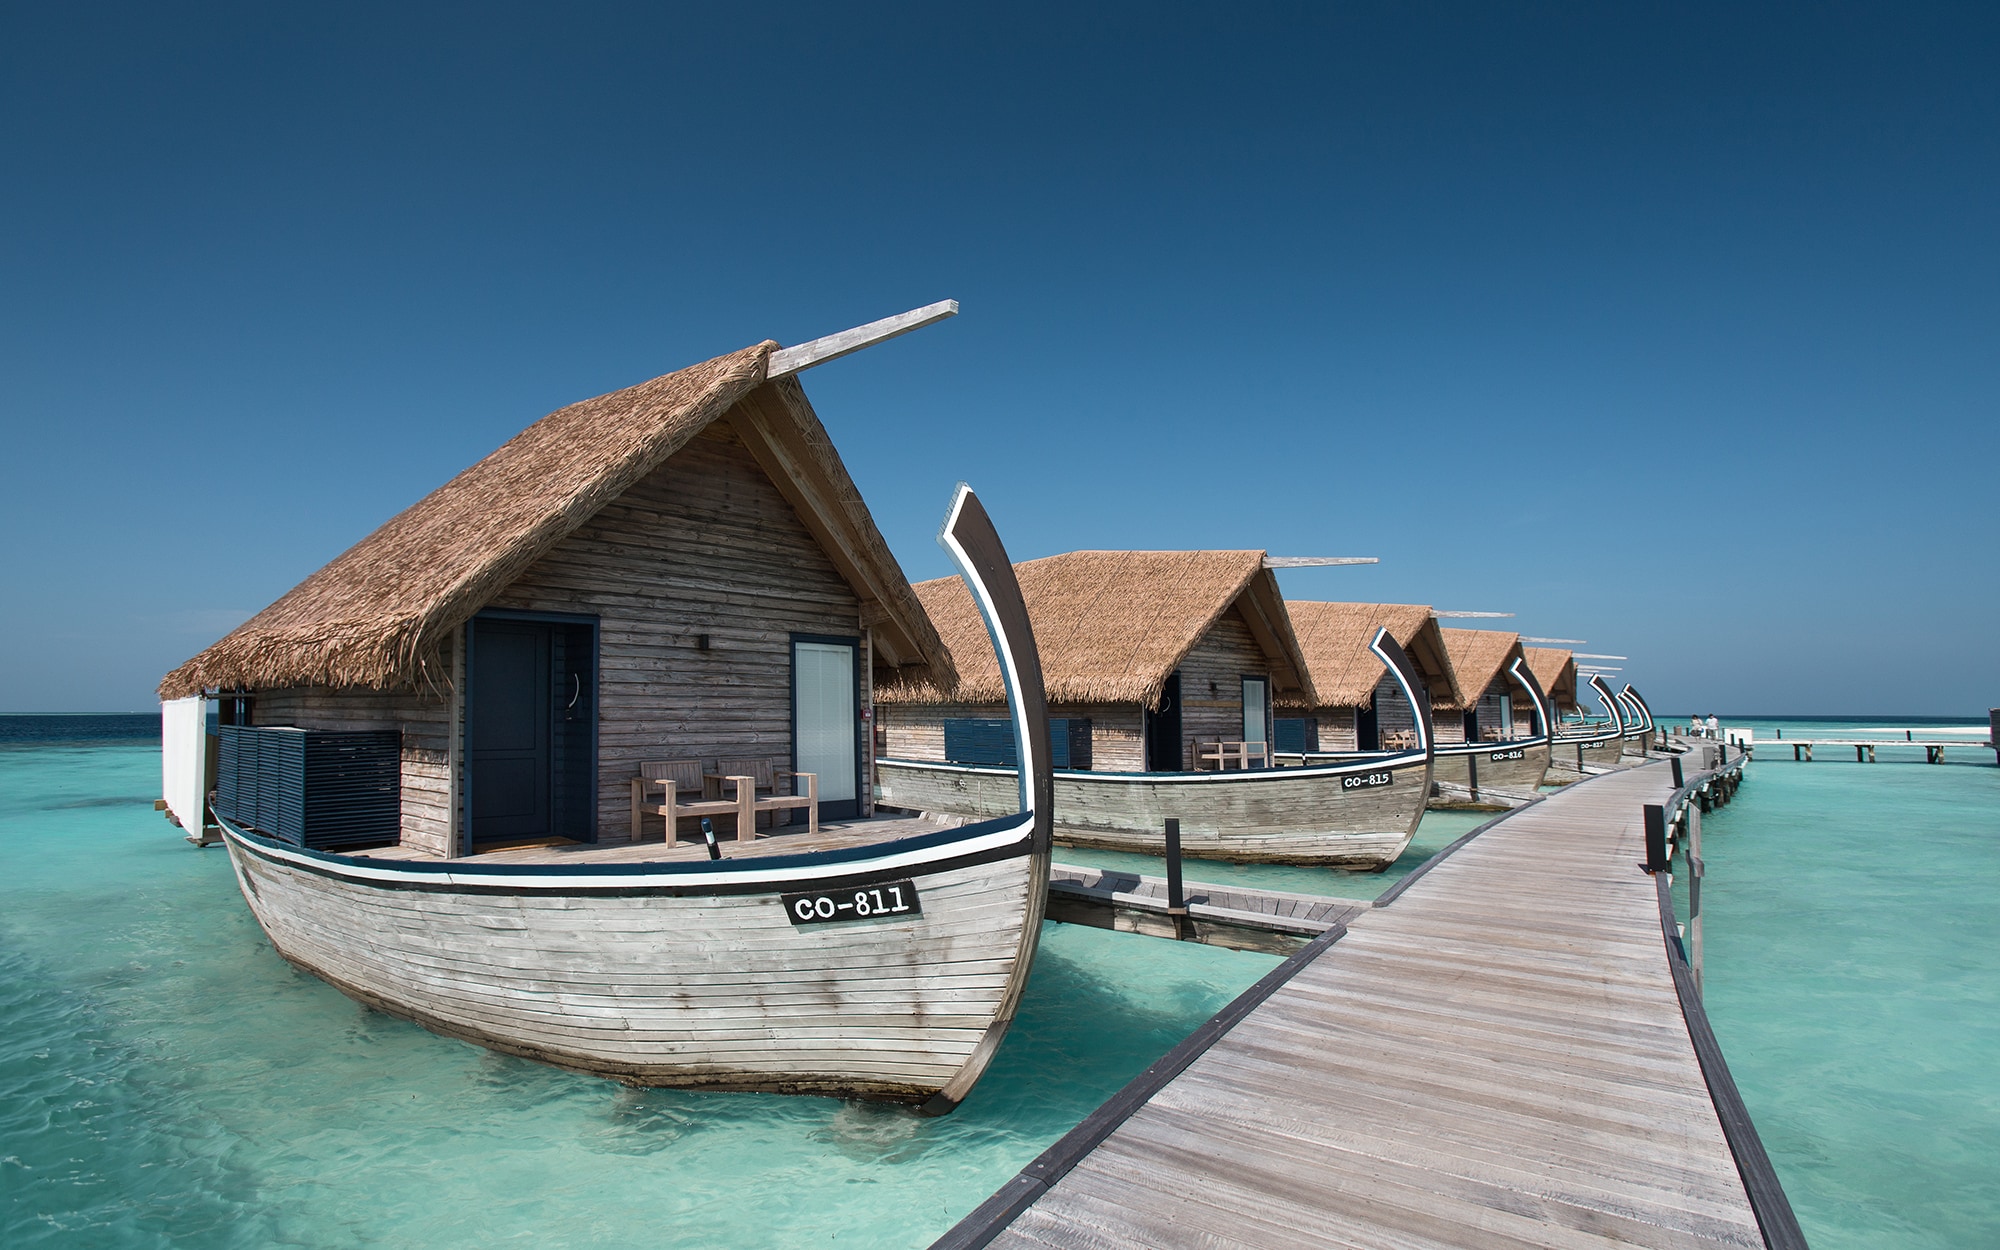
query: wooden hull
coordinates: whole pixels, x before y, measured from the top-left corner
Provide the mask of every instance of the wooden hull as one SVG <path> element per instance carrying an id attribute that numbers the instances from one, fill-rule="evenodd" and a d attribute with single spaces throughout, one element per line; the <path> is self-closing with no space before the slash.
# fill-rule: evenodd
<path id="1" fill-rule="evenodd" d="M 1441 786 L 1467 791 L 1489 789 L 1531 795 L 1543 784 L 1551 765 L 1550 745 L 1544 738 L 1531 741 L 1441 746 L 1436 749 L 1432 779 Z M 1453 798 L 1448 794 L 1443 801 L 1449 806 Z"/>
<path id="2" fill-rule="evenodd" d="M 1225 773 L 1104 773 L 1057 771 L 1054 778 L 1055 842 L 1071 845 L 1162 855 L 1164 819 L 1178 818 L 1182 851 L 1189 857 L 1371 869 L 1385 868 L 1403 854 L 1421 818 L 1430 786 L 1429 760 L 1420 752 L 1340 764 Z M 877 760 L 877 802 L 909 810 L 977 817 L 1019 806 L 1013 769 L 900 759 Z M 1388 784 L 1361 785 L 1372 773 L 1389 776 Z"/>
<path id="3" fill-rule="evenodd" d="M 1593 738 L 1581 740 L 1583 762 L 1595 766 L 1610 766 L 1618 763 L 1624 752 L 1624 737 L 1615 735 L 1604 739 Z M 1559 740 L 1552 745 L 1552 753 L 1558 761 L 1574 768 L 1578 740 Z"/>
<path id="4" fill-rule="evenodd" d="M 484 867 L 476 860 L 407 862 L 305 852 L 226 825 L 228 846 L 243 895 L 281 956 L 370 1006 L 492 1049 L 634 1084 L 868 1097 L 950 1110 L 982 1072 L 1011 1018 L 1034 955 L 1047 887 L 1048 854 L 1034 853 L 1026 830 L 997 821 L 845 852 L 691 864 L 625 863 L 578 868 Z M 786 891 L 831 890 L 906 879 L 917 886 L 921 915 L 795 926 L 779 896 Z"/>

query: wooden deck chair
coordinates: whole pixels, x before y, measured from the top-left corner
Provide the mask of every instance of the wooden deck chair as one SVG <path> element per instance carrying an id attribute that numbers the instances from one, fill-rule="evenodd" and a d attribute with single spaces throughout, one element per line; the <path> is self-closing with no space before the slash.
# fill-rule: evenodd
<path id="1" fill-rule="evenodd" d="M 738 784 L 734 799 L 707 798 L 704 768 L 699 760 L 643 761 L 631 784 L 631 836 L 633 843 L 644 841 L 643 817 L 657 815 L 665 819 L 665 841 L 670 847 L 678 841 L 678 820 L 685 817 L 735 815 L 739 840 L 744 837 L 744 829 L 754 829 L 754 788 Z"/>
<path id="2" fill-rule="evenodd" d="M 725 759 L 719 761 L 718 771 L 725 774 L 744 775 L 754 779 L 754 791 L 758 796 L 753 803 L 755 812 L 789 811 L 804 808 L 808 814 L 808 833 L 815 836 L 819 831 L 817 781 L 817 775 L 776 768 L 769 760 L 747 759 Z M 778 783 L 782 780 L 791 782 L 792 795 L 779 792 Z M 805 794 L 796 793 L 802 783 Z"/>

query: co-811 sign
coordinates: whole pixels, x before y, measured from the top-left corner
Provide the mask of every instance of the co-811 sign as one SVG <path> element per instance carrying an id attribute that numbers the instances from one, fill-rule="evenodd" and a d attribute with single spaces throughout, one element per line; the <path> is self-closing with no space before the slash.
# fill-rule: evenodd
<path id="1" fill-rule="evenodd" d="M 910 879 L 856 887 L 782 894 L 781 900 L 788 917 L 795 926 L 800 926 L 922 914 L 917 888 Z"/>

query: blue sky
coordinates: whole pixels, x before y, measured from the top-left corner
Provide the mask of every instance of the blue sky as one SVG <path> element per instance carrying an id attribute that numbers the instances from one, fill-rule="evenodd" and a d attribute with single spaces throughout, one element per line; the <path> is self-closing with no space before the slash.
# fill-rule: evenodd
<path id="1" fill-rule="evenodd" d="M 949 296 L 960 318 L 807 374 L 808 390 L 912 579 L 948 572 L 930 537 L 956 479 L 979 488 L 1018 559 L 1081 547 L 1263 547 L 1281 554 L 1379 555 L 1377 567 L 1286 573 L 1288 594 L 1518 612 L 1511 626 L 1618 654 L 1657 708 L 1777 713 L 1973 713 L 2000 700 L 1994 520 L 2000 271 L 2000 10 L 1992 6 L 1398 5 L 1051 8 L 881 5 L 575 9 L 10 6 L 0 18 L 0 595 L 0 713 L 145 709 L 158 676 L 528 422 L 559 406 L 769 337 L 788 344 Z"/>

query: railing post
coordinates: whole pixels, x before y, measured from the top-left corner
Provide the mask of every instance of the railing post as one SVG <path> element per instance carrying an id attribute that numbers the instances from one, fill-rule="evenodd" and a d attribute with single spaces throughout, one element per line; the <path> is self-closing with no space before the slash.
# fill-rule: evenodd
<path id="1" fill-rule="evenodd" d="M 1683 767 L 1680 756 L 1676 754 L 1670 760 L 1673 785 L 1677 791 L 1685 786 Z"/>
<path id="2" fill-rule="evenodd" d="M 1168 914 L 1173 919 L 1178 940 L 1188 940 L 1191 936 L 1184 890 L 1179 822 L 1177 818 L 1166 818 L 1164 824 L 1164 837 L 1166 857 Z"/>
<path id="3" fill-rule="evenodd" d="M 1648 804 L 1643 806 L 1645 833 L 1646 861 L 1640 866 L 1649 874 L 1667 871 L 1670 866 L 1667 846 L 1665 813 L 1662 805 Z"/>
<path id="4" fill-rule="evenodd" d="M 1703 946 L 1701 900 L 1701 888 L 1705 867 L 1701 854 L 1701 819 L 1698 809 L 1688 812 L 1688 844 L 1690 911 L 1688 934 L 1692 977 L 1698 995 L 1702 994 L 1703 974 Z"/>

